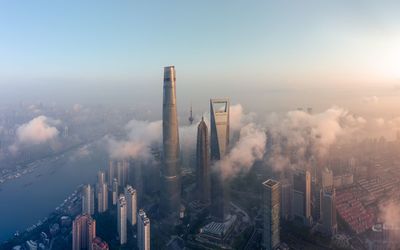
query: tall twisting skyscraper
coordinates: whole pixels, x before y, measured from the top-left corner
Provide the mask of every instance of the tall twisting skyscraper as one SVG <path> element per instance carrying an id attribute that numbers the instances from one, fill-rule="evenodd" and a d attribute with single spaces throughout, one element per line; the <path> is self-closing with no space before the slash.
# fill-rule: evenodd
<path id="1" fill-rule="evenodd" d="M 127 219 L 130 223 L 132 226 L 137 224 L 136 223 L 137 203 L 137 194 L 136 190 L 131 186 L 129 185 L 125 187 L 125 194 L 127 205 Z"/>
<path id="2" fill-rule="evenodd" d="M 83 187 L 82 200 L 82 214 L 94 215 L 94 191 L 90 184 L 87 185 Z"/>
<path id="3" fill-rule="evenodd" d="M 84 249 L 89 250 L 91 249 L 93 239 L 96 237 L 96 221 L 90 217 L 91 216 L 86 214 L 84 215 L 78 215 L 73 222 L 72 231 L 72 249 L 75 250 L 80 250 Z"/>
<path id="4" fill-rule="evenodd" d="M 211 161 L 214 163 L 222 159 L 227 152 L 229 143 L 229 99 L 225 98 L 226 99 L 210 99 L 210 124 L 211 128 L 210 139 L 211 144 L 210 145 Z M 212 169 L 211 180 L 211 191 L 212 213 L 217 220 L 222 221 L 229 215 L 229 199 L 227 190 L 227 183 L 224 182 L 222 169 L 218 168 L 218 163 L 214 169 Z"/>
<path id="5" fill-rule="evenodd" d="M 161 212 L 167 215 L 172 214 L 178 215 L 180 206 L 180 200 L 181 190 L 180 177 L 179 154 L 180 149 L 179 144 L 178 121 L 177 115 L 176 94 L 176 78 L 174 66 L 169 66 L 164 68 L 163 99 L 163 164 L 161 172 L 161 180 L 162 184 L 161 193 Z"/>
<path id="6" fill-rule="evenodd" d="M 279 245 L 280 241 L 280 228 L 279 230 L 280 224 L 280 182 L 270 179 L 263 183 L 263 216 L 264 221 L 263 226 L 264 224 L 263 237 L 263 243 L 264 249 L 270 250 L 274 249 Z"/>
<path id="7" fill-rule="evenodd" d="M 209 158 L 209 154 L 208 133 L 208 129 L 206 124 L 203 118 L 202 119 L 198 126 L 197 137 L 197 141 L 196 164 L 196 179 L 198 198 L 201 201 L 205 203 L 210 203 L 210 181 Z"/>
<path id="8" fill-rule="evenodd" d="M 137 227 L 138 235 L 138 246 L 139 250 L 150 250 L 150 221 L 143 209 L 140 209 L 138 215 L 138 229 Z"/>
<path id="9" fill-rule="evenodd" d="M 118 233 L 120 240 L 120 244 L 122 245 L 126 243 L 127 241 L 127 205 L 126 201 L 125 196 L 121 194 L 119 197 L 117 207 Z"/>

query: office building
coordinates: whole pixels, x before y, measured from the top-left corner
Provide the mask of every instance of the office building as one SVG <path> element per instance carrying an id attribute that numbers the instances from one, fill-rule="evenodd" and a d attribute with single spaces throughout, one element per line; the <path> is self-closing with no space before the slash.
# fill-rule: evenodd
<path id="1" fill-rule="evenodd" d="M 320 197 L 321 205 L 320 215 L 321 221 L 320 219 L 321 225 L 321 232 L 322 232 L 327 235 L 331 236 L 335 234 L 336 234 L 337 230 L 336 207 L 336 196 L 335 189 L 331 187 L 332 188 L 321 189 L 321 199 Z"/>
<path id="2" fill-rule="evenodd" d="M 137 229 L 138 235 L 137 240 L 138 238 L 138 246 L 139 250 L 150 250 L 150 221 L 143 209 L 140 209 L 138 213 L 138 219 L 137 217 L 138 225 L 137 223 L 138 228 Z"/>
<path id="3" fill-rule="evenodd" d="M 306 226 L 311 226 L 312 222 L 311 209 L 311 176 L 309 171 L 305 170 L 297 170 L 293 176 L 292 209 L 292 213 L 294 218 L 301 219 Z"/>
<path id="4" fill-rule="evenodd" d="M 82 215 L 78 215 L 73 222 L 72 229 L 72 249 L 75 250 L 91 250 L 92 242 L 94 238 L 95 240 L 96 234 L 96 220 L 92 219 L 90 215 L 86 214 Z"/>
<path id="5" fill-rule="evenodd" d="M 127 205 L 125 197 L 122 193 L 119 197 L 117 207 L 117 227 L 119 238 L 120 245 L 127 243 Z"/>
<path id="6" fill-rule="evenodd" d="M 136 221 L 137 219 L 136 215 L 137 211 L 137 194 L 136 190 L 131 187 L 133 186 L 128 185 L 125 189 L 125 196 L 127 204 L 127 219 L 131 226 L 136 225 Z"/>
<path id="7" fill-rule="evenodd" d="M 209 157 L 208 131 L 207 126 L 203 118 L 202 119 L 198 126 L 197 135 L 196 163 L 196 179 L 197 191 L 198 199 L 204 203 L 209 203 L 210 201 L 211 190 L 210 189 L 210 180 Z"/>
<path id="8" fill-rule="evenodd" d="M 94 215 L 94 191 L 90 184 L 83 186 L 82 197 L 82 214 Z"/>
<path id="9" fill-rule="evenodd" d="M 180 163 L 179 165 L 180 153 L 179 138 L 176 96 L 176 75 L 174 66 L 164 67 L 163 98 L 163 150 L 162 159 L 163 165 L 161 169 L 161 182 L 162 186 L 161 191 L 161 197 L 160 212 L 165 215 L 171 215 L 178 217 L 180 206 L 181 187 L 180 174 Z"/>
<path id="10" fill-rule="evenodd" d="M 283 179 L 281 182 L 281 204 L 280 202 L 281 213 L 280 217 L 285 220 L 289 220 L 291 218 L 292 194 L 292 186 L 289 179 Z"/>
<path id="11" fill-rule="evenodd" d="M 264 249 L 269 250 L 275 249 L 279 245 L 280 241 L 280 182 L 270 179 L 263 183 L 263 218 L 263 245 Z"/>
<path id="12" fill-rule="evenodd" d="M 226 154 L 228 149 L 229 141 L 229 99 L 225 98 L 226 99 L 211 99 L 210 102 L 210 150 L 211 162 L 212 164 L 222 159 Z M 217 221 L 224 221 L 229 215 L 229 199 L 227 189 L 227 182 L 224 180 L 222 170 L 217 167 L 211 172 L 211 192 L 212 214 Z"/>

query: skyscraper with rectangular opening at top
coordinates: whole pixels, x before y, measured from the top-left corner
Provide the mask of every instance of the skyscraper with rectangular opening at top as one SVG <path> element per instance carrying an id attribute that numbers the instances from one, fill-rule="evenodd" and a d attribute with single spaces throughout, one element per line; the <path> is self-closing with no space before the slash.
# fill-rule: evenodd
<path id="1" fill-rule="evenodd" d="M 226 154 L 228 150 L 229 140 L 229 98 L 222 98 L 218 99 L 210 99 L 210 131 L 211 129 L 210 138 L 210 154 L 212 167 L 211 172 L 211 213 L 217 221 L 224 221 L 229 214 L 229 198 L 227 188 L 227 183 L 224 179 L 222 170 L 218 164 L 218 161 L 222 159 Z"/>

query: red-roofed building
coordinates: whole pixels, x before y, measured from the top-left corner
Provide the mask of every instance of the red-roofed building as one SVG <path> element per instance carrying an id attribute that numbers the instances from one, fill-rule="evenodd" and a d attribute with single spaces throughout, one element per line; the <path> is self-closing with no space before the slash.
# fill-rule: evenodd
<path id="1" fill-rule="evenodd" d="M 109 248 L 108 244 L 99 237 L 95 237 L 97 238 L 93 239 L 92 244 L 92 250 L 109 250 Z"/>

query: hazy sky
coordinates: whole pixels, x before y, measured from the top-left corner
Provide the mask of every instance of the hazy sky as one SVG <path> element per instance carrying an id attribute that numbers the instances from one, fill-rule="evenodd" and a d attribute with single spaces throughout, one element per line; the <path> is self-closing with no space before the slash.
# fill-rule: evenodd
<path id="1" fill-rule="evenodd" d="M 241 102 L 248 106 L 267 106 L 269 110 L 302 106 L 328 106 L 332 104 L 347 105 L 351 102 L 361 102 L 362 98 L 372 96 L 398 98 L 397 87 L 400 81 L 400 1 L 244 1 L 99 1 L 39 1 L 0 1 L 0 85 L 2 89 L 0 96 L 1 100 L 35 100 L 60 101 L 62 96 L 68 102 L 123 102 L 131 104 L 161 103 L 162 66 L 174 64 L 177 68 L 179 104 L 187 107 L 191 101 L 207 108 L 207 98 L 214 96 L 231 96 L 234 102 Z"/>

